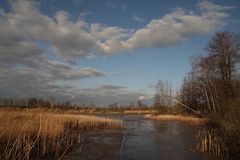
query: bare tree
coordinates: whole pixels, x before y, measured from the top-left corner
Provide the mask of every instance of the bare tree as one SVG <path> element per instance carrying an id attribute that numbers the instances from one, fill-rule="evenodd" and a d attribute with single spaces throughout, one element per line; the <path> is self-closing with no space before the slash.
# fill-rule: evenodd
<path id="1" fill-rule="evenodd" d="M 206 49 L 208 53 L 208 57 L 211 58 L 214 63 L 216 74 L 219 74 L 221 82 L 221 87 L 224 92 L 225 100 L 225 105 L 228 105 L 231 98 L 235 97 L 236 93 L 234 91 L 234 76 L 236 75 L 237 71 L 237 67 L 240 61 L 240 57 L 239 53 L 240 47 L 240 34 L 225 32 L 218 32 L 213 36 L 208 45 Z"/>
<path id="2" fill-rule="evenodd" d="M 184 81 L 181 91 L 182 102 L 187 105 L 191 107 L 197 107 L 199 111 L 201 106 L 203 109 L 209 113 L 220 113 L 223 115 L 227 109 L 231 101 L 238 95 L 240 82 L 238 69 L 240 60 L 240 34 L 225 32 L 217 32 L 211 39 L 208 44 L 206 48 L 207 54 L 204 56 L 192 57 L 192 69 Z"/>

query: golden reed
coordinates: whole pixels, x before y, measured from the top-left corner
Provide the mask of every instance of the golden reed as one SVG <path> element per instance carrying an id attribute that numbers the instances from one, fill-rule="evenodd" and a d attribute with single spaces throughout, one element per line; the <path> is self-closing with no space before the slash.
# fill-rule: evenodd
<path id="1" fill-rule="evenodd" d="M 229 153 L 229 149 L 225 142 L 225 139 L 224 132 L 222 129 L 218 128 L 205 128 L 201 130 L 200 130 L 198 134 L 198 139 L 197 151 L 202 152 L 207 152 L 215 155 L 220 157 L 225 156 L 223 157 L 228 157 Z"/>
<path id="2" fill-rule="evenodd" d="M 4 109 L 0 109 L 0 160 L 18 160 L 41 159 L 61 159 L 65 153 L 71 149 L 72 145 L 80 143 L 81 137 L 81 132 L 89 131 L 111 127 L 121 127 L 121 123 L 120 121 L 92 116 L 53 113 L 47 112 L 39 109 L 23 111 L 18 110 Z"/>
<path id="3" fill-rule="evenodd" d="M 179 121 L 193 123 L 191 124 L 203 125 L 209 122 L 209 120 L 205 118 L 200 118 L 187 116 L 177 115 L 157 115 L 147 114 L 149 115 L 145 115 L 144 118 L 149 119 L 163 121 Z"/>

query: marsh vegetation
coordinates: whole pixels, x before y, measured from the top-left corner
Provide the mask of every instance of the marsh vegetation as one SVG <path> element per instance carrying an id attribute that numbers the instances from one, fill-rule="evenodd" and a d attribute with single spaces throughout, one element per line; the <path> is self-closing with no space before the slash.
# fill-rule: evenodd
<path id="1" fill-rule="evenodd" d="M 195 125 L 205 125 L 209 123 L 209 119 L 205 118 L 200 118 L 192 116 L 175 115 L 170 115 L 166 114 L 160 115 L 154 115 L 148 114 L 144 116 L 144 118 L 149 119 L 163 121 L 178 121 L 191 123 Z"/>
<path id="2" fill-rule="evenodd" d="M 73 145 L 81 142 L 81 133 L 88 131 L 92 131 L 107 128 L 117 128 L 121 127 L 121 121 L 113 120 L 114 119 L 101 118 L 94 116 L 78 115 L 63 113 L 53 113 L 45 111 L 41 109 L 21 110 L 5 109 L 1 109 L 0 112 L 0 159 L 10 160 L 11 159 L 27 160 L 30 159 L 60 159 L 70 150 Z"/>

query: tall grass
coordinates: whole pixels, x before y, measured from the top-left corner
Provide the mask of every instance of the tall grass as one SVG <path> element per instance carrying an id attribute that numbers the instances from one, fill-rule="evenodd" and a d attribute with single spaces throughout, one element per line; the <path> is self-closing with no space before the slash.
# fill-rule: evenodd
<path id="1" fill-rule="evenodd" d="M 202 152 L 207 152 L 217 156 L 223 157 L 222 156 L 228 157 L 229 153 L 229 148 L 226 143 L 226 140 L 224 136 L 225 134 L 223 130 L 219 128 L 204 128 L 204 129 L 199 131 L 198 135 L 199 141 L 198 139 L 197 151 Z"/>
<path id="2" fill-rule="evenodd" d="M 177 121 L 188 122 L 199 125 L 203 125 L 207 123 L 208 123 L 208 119 L 204 118 L 199 118 L 190 116 L 174 115 L 157 115 L 147 114 L 149 115 L 145 115 L 144 118 L 149 119 L 163 121 Z"/>
<path id="3" fill-rule="evenodd" d="M 198 151 L 203 152 L 207 152 L 218 156 L 227 157 L 234 159 L 240 159 L 240 106 L 240 99 L 233 99 L 229 106 L 227 110 L 223 113 L 213 114 L 209 115 L 210 120 L 211 118 L 211 123 L 202 130 L 200 132 L 198 138 L 199 136 L 199 142 L 197 147 Z"/>
<path id="4" fill-rule="evenodd" d="M 239 117 L 235 117 L 234 113 L 233 115 L 232 113 L 232 118 L 227 117 L 227 119 L 214 118 L 210 124 L 203 129 L 199 131 L 198 138 L 198 140 L 197 151 L 202 152 L 207 152 L 214 155 L 221 157 L 225 157 L 237 159 L 240 159 L 240 132 Z"/>
<path id="5" fill-rule="evenodd" d="M 121 127 L 121 122 L 116 120 L 94 117 L 96 116 L 85 116 L 81 115 L 65 114 L 51 113 L 40 110 L 16 111 L 17 110 L 0 109 L 0 159 L 7 160 L 18 160 L 41 159 L 61 159 L 66 152 L 71 149 L 72 145 L 75 144 L 80 143 L 81 137 L 80 137 L 82 132 L 89 131 L 111 127 Z"/>

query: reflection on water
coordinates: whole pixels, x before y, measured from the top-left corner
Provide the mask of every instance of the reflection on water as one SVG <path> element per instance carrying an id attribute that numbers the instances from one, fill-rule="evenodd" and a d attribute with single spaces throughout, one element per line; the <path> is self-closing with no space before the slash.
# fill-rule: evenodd
<path id="1" fill-rule="evenodd" d="M 196 128 L 185 123 L 175 122 L 160 122 L 148 120 L 143 119 L 141 116 L 135 116 L 127 117 L 123 116 L 124 124 L 127 130 L 127 134 L 125 144 L 119 159 L 137 159 L 135 160 L 148 159 L 156 160 L 163 159 L 171 159 L 171 160 L 175 159 L 179 160 L 184 159 L 184 160 L 191 159 L 204 159 L 201 156 L 193 152 L 195 137 Z"/>
<path id="2" fill-rule="evenodd" d="M 125 137 L 125 141 L 122 149 L 117 152 L 114 150 L 115 157 L 108 158 L 98 157 L 101 159 L 108 159 L 131 160 L 184 160 L 213 159 L 194 152 L 196 138 L 195 136 L 198 129 L 197 127 L 186 123 L 170 121 L 166 121 L 162 122 L 147 120 L 141 116 L 135 115 L 103 115 L 101 116 L 115 118 L 123 120 L 123 124 L 126 129 L 124 133 Z M 107 152 L 112 152 L 104 150 L 104 143 L 103 146 L 98 148 L 101 153 Z M 113 139 L 112 143 L 116 144 L 117 139 Z M 83 159 L 98 159 L 98 158 L 85 158 Z M 75 155 L 74 159 L 78 159 Z M 81 159 L 81 157 L 78 158 Z"/>

